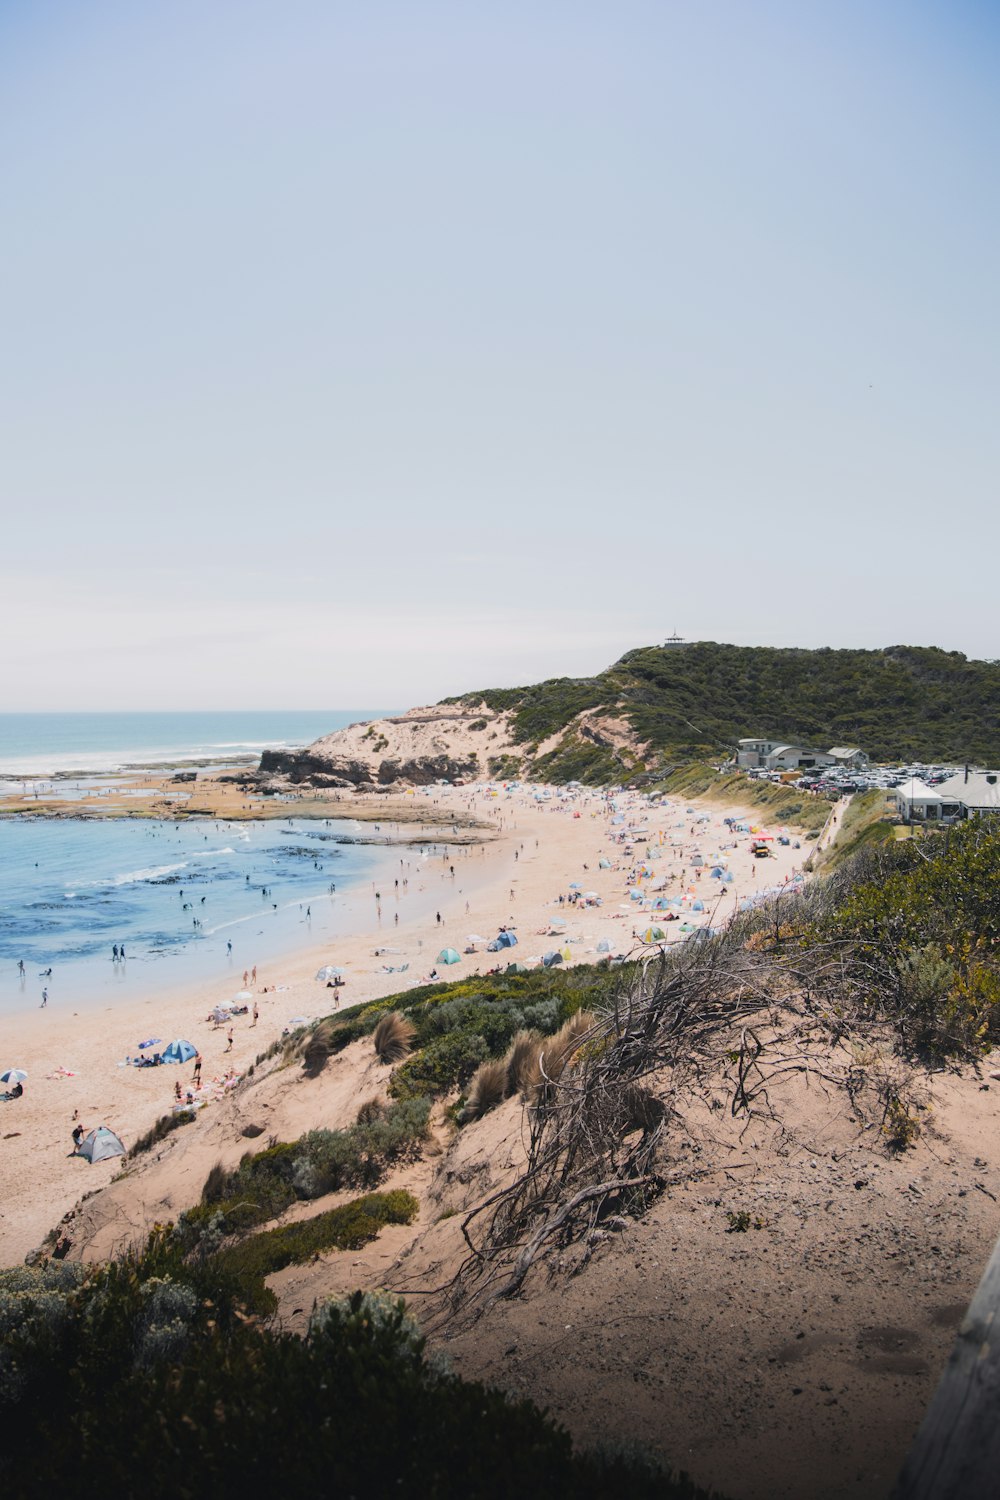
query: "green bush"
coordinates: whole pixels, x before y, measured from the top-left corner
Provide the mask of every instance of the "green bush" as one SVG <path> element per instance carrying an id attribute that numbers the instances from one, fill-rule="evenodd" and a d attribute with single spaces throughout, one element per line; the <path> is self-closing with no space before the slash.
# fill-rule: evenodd
<path id="1" fill-rule="evenodd" d="M 229 1173 L 216 1164 L 206 1180 L 201 1203 L 181 1214 L 176 1232 L 187 1250 L 199 1246 L 203 1253 L 215 1249 L 224 1238 L 249 1232 L 277 1216 L 298 1199 L 310 1199 L 349 1187 L 376 1187 L 392 1164 L 416 1153 L 427 1132 L 430 1102 L 415 1099 L 398 1103 L 376 1113 L 365 1105 L 356 1124 L 340 1131 L 314 1130 L 291 1143 L 277 1143 L 256 1154 L 245 1154 L 238 1167 Z"/>
<path id="2" fill-rule="evenodd" d="M 708 1500 L 696 1487 L 626 1453 L 575 1454 L 568 1435 L 527 1401 L 460 1379 L 427 1358 L 420 1335 L 400 1304 L 357 1294 L 317 1317 L 309 1334 L 302 1339 L 245 1316 L 240 1276 L 263 1271 L 279 1254 L 273 1243 L 235 1273 L 218 1259 L 188 1260 L 174 1237 L 159 1230 L 145 1247 L 103 1267 L 44 1269 L 42 1292 L 58 1302 L 58 1311 L 4 1335 L 2 1356 L 16 1365 L 16 1378 L 0 1386 L 7 1486 L 19 1495 L 186 1495 L 196 1488 L 221 1497 L 256 1493 L 433 1496 L 435 1500 L 498 1500 L 509 1495 L 564 1494 L 585 1500 L 621 1493 L 642 1500 Z"/>
<path id="3" fill-rule="evenodd" d="M 409 1224 L 418 1213 L 418 1201 L 406 1191 L 369 1195 L 309 1219 L 258 1233 L 216 1253 L 212 1260 L 213 1266 L 236 1280 L 248 1307 L 261 1313 L 276 1310 L 277 1300 L 264 1283 L 267 1276 L 291 1264 L 300 1264 L 327 1250 L 358 1250 L 375 1238 L 385 1224 Z"/>

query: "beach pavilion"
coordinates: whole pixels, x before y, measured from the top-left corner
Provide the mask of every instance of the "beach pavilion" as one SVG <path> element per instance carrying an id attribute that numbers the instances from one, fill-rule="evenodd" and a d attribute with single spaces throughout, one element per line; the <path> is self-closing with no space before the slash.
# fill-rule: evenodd
<path id="1" fill-rule="evenodd" d="M 940 822 L 944 800 L 939 792 L 928 786 L 918 778 L 913 777 L 893 791 L 892 795 L 896 808 L 905 822 L 917 821 Z"/>

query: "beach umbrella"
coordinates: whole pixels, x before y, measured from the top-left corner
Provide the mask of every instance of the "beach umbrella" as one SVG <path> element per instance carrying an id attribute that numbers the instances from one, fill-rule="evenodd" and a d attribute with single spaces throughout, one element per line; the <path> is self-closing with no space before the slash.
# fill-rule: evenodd
<path id="1" fill-rule="evenodd" d="M 568 889 L 575 890 L 581 890 L 581 883 L 577 882 L 571 882 Z"/>
<path id="2" fill-rule="evenodd" d="M 603 857 L 599 859 L 599 868 L 606 869 L 611 868 L 611 861 Z"/>
<path id="3" fill-rule="evenodd" d="M 27 1080 L 28 1075 L 25 1070 L 18 1068 L 10 1068 L 0 1075 L 0 1082 L 7 1084 L 13 1084 L 22 1083 Z"/>
<path id="4" fill-rule="evenodd" d="M 316 973 L 315 978 L 318 981 L 323 981 L 342 976 L 345 972 L 342 968 L 331 965 L 327 965 L 322 968 Z M 245 998 L 251 998 L 248 994 Z"/>
<path id="5" fill-rule="evenodd" d="M 439 952 L 436 962 L 450 965 L 460 961 L 460 954 L 453 948 L 444 948 Z"/>
<path id="6" fill-rule="evenodd" d="M 485 937 L 477 934 L 471 934 L 466 936 L 466 941 L 471 944 L 478 943 L 484 943 L 488 941 Z"/>
<path id="7" fill-rule="evenodd" d="M 240 1003 L 252 1000 L 253 996 L 251 992 L 247 990 L 240 990 L 234 997 L 234 1001 Z"/>

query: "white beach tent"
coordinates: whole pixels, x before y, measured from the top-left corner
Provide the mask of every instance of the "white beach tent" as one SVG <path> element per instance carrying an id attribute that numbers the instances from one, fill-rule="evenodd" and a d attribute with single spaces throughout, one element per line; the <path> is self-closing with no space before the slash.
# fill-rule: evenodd
<path id="1" fill-rule="evenodd" d="M 82 1156 L 92 1163 L 118 1156 L 125 1156 L 125 1148 L 120 1138 L 106 1126 L 102 1125 L 89 1132 L 77 1148 L 77 1154 Z"/>

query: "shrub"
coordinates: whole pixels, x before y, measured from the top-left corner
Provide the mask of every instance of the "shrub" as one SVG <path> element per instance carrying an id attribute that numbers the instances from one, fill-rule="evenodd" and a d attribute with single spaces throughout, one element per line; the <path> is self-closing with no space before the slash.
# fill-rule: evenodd
<path id="1" fill-rule="evenodd" d="M 325 1067 L 331 1054 L 334 1029 L 333 1023 L 329 1021 L 322 1021 L 312 1031 L 306 1039 L 302 1047 L 303 1069 L 307 1076 L 311 1078 L 318 1076 Z"/>
<path id="2" fill-rule="evenodd" d="M 420 1206 L 412 1195 L 402 1190 L 383 1194 L 372 1194 L 308 1219 L 253 1235 L 213 1256 L 214 1267 L 235 1277 L 250 1307 L 261 1312 L 273 1311 L 277 1305 L 275 1296 L 263 1285 L 267 1276 L 291 1264 L 300 1264 L 329 1249 L 359 1249 L 376 1237 L 387 1223 L 409 1224 L 416 1215 Z"/>
<path id="3" fill-rule="evenodd" d="M 489 1056 L 489 1048 L 482 1034 L 455 1030 L 430 1044 L 394 1072 L 389 1083 L 389 1092 L 393 1097 L 402 1100 L 449 1092 L 462 1087 L 470 1080 L 478 1065 Z"/>
<path id="4" fill-rule="evenodd" d="M 395 1012 L 390 1012 L 381 1017 L 375 1027 L 373 1034 L 374 1048 L 380 1060 L 387 1065 L 401 1061 L 410 1050 L 416 1030 L 411 1021 Z"/>

